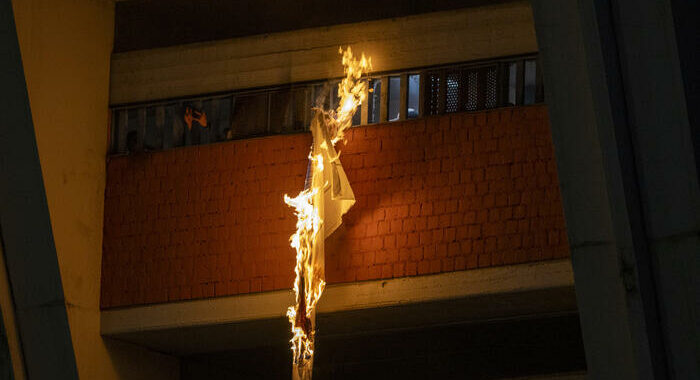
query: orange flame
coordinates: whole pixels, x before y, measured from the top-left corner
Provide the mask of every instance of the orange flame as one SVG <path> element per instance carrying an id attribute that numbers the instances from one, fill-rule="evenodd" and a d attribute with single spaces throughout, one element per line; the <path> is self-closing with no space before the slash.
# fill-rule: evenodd
<path id="1" fill-rule="evenodd" d="M 359 60 L 354 58 L 351 48 L 349 47 L 344 52 L 342 48 L 338 51 L 343 55 L 342 62 L 344 69 L 345 76 L 338 86 L 339 105 L 335 113 L 334 121 L 336 125 L 331 131 L 335 133 L 331 136 L 332 143 L 335 144 L 339 141 L 344 139 L 344 131 L 350 127 L 352 123 L 352 118 L 358 107 L 366 98 L 368 83 L 360 80 L 363 74 L 371 70 L 372 66 L 370 58 L 365 57 L 364 52 Z"/>
<path id="2" fill-rule="evenodd" d="M 323 141 L 317 145 L 321 152 L 312 150 L 309 157 L 312 164 L 311 187 L 301 192 L 294 198 L 284 195 L 285 203 L 294 208 L 297 218 L 296 231 L 290 238 L 291 246 L 296 252 L 295 278 L 294 287 L 296 304 L 288 308 L 287 315 L 291 325 L 292 337 L 290 341 L 293 354 L 294 378 L 311 378 L 311 372 L 314 349 L 314 313 L 316 305 L 322 294 L 325 287 L 322 270 L 314 265 L 314 255 L 323 255 L 322 235 L 323 217 L 320 208 L 324 201 L 324 190 L 328 184 L 323 181 L 324 170 L 333 165 L 324 165 L 324 153 L 333 163 L 340 156 Z M 339 141 L 344 141 L 344 132 L 352 125 L 352 118 L 358 107 L 366 98 L 367 90 L 367 82 L 361 80 L 363 74 L 371 69 L 371 60 L 362 54 L 359 60 L 354 57 L 349 47 L 344 51 L 340 49 L 345 76 L 338 86 L 339 106 L 335 111 L 315 110 L 323 116 L 317 119 L 327 138 L 334 146 Z"/>
<path id="3" fill-rule="evenodd" d="M 292 326 L 293 336 L 291 340 L 294 360 L 294 364 L 309 360 L 313 355 L 313 339 L 309 336 L 313 333 L 307 321 L 310 321 L 314 308 L 325 286 L 325 281 L 320 281 L 317 288 L 313 289 L 312 282 L 314 278 L 314 266 L 310 264 L 311 255 L 322 221 L 317 208 L 313 206 L 313 198 L 319 190 L 312 188 L 301 192 L 297 197 L 293 198 L 285 195 L 284 199 L 285 203 L 294 208 L 297 219 L 297 231 L 290 237 L 291 245 L 296 251 L 296 258 L 294 290 L 296 297 L 296 305 L 288 308 L 287 315 Z"/>

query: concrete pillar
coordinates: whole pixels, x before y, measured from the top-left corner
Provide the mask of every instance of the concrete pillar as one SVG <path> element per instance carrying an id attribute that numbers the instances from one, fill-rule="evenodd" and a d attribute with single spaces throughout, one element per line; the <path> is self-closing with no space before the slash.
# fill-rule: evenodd
<path id="1" fill-rule="evenodd" d="M 0 80 L 3 84 L 0 111 L 4 126 L 0 133 L 0 234 L 14 306 L 14 310 L 26 367 L 27 377 L 39 379 L 77 379 L 78 375 L 67 314 L 65 301 L 45 191 L 31 111 L 11 2 L 2 0 L 0 7 Z M 12 313 L 11 309 L 2 313 Z"/>
<path id="2" fill-rule="evenodd" d="M 590 378 L 699 378 L 700 345 L 700 192 L 690 108 L 674 28 L 671 1 L 632 0 L 566 1 L 535 0 L 533 9 L 557 160 Z"/>

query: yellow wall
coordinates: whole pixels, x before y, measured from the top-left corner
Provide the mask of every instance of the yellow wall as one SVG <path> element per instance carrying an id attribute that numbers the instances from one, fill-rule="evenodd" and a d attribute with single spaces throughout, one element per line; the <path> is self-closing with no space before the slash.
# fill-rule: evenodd
<path id="1" fill-rule="evenodd" d="M 79 373 L 82 379 L 177 379 L 179 372 L 178 359 L 114 342 L 104 342 L 100 334 L 100 313 L 99 306 L 103 210 L 108 117 L 109 67 L 113 35 L 114 3 L 106 0 L 12 0 L 42 169 L 66 300 L 68 316 Z"/>

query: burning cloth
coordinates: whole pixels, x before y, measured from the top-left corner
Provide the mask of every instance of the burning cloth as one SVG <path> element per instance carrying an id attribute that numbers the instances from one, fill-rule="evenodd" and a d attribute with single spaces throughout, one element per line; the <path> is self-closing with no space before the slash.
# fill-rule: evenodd
<path id="1" fill-rule="evenodd" d="M 293 354 L 293 379 L 311 379 L 312 374 L 315 326 L 315 307 L 325 287 L 324 272 L 324 240 L 336 230 L 342 222 L 342 216 L 355 204 L 355 198 L 335 148 L 336 142 L 344 140 L 344 131 L 351 126 L 353 114 L 366 96 L 367 84 L 360 80 L 362 73 L 370 69 L 372 63 L 362 55 L 361 61 L 354 59 L 349 48 L 342 53 L 346 76 L 338 87 L 339 105 L 337 110 L 327 111 L 316 109 L 310 128 L 313 138 L 305 188 L 297 197 L 291 198 L 285 195 L 284 199 L 287 204 L 294 208 L 297 218 L 297 231 L 290 237 L 291 245 L 296 251 L 296 258 L 294 291 L 296 296 L 296 304 L 288 309 L 287 314 L 291 324 L 293 336 L 290 341 Z"/>

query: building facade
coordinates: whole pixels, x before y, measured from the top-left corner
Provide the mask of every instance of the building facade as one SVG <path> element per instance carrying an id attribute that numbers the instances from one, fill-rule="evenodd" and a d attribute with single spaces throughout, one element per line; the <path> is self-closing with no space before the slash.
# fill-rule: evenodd
<path id="1" fill-rule="evenodd" d="M 6 350 L 0 353 L 12 378 L 159 379 L 280 379 L 291 375 L 287 307 L 293 304 L 294 252 L 289 243 L 296 219 L 282 197 L 304 188 L 311 135 L 308 130 L 314 107 L 333 109 L 338 106 L 337 85 L 343 73 L 338 47 L 372 56 L 373 69 L 363 78 L 369 89 L 338 151 L 357 202 L 326 242 L 326 289 L 318 307 L 314 378 L 481 378 L 485 379 L 692 378 L 698 373 L 698 218 L 697 133 L 693 132 L 691 55 L 687 54 L 692 27 L 679 1 L 658 3 L 659 19 L 649 15 L 653 5 L 532 1 L 459 1 L 431 4 L 380 2 L 276 4 L 135 0 L 83 2 L 13 1 L 3 5 L 2 23 L 10 26 L 2 38 L 11 51 L 2 60 L 11 99 L 2 107 L 8 121 L 22 126 L 2 135 L 2 268 L 0 295 Z M 656 75 L 666 101 L 649 108 L 650 80 Z M 638 45 L 635 22 L 647 24 L 650 54 Z"/>

